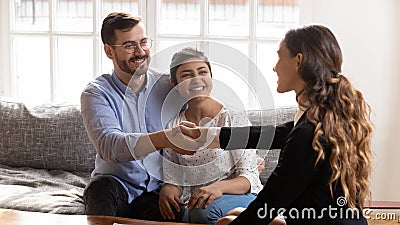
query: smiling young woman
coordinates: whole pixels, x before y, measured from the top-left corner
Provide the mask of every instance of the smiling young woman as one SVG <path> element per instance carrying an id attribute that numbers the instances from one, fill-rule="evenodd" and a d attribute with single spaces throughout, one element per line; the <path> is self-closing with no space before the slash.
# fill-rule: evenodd
<path id="1" fill-rule="evenodd" d="M 246 207 L 253 200 L 262 186 L 258 176 L 257 163 L 257 156 L 255 150 L 243 150 L 227 151 L 218 148 L 202 150 L 190 157 L 178 154 L 166 148 L 164 152 L 165 159 L 163 164 L 165 184 L 160 193 L 160 210 L 164 217 L 172 219 L 174 215 L 172 209 L 184 211 L 183 222 L 191 222 L 213 224 L 230 210 L 236 207 Z M 194 124 L 205 127 L 216 126 L 237 126 L 250 125 L 247 117 L 211 97 L 210 93 L 213 88 L 211 66 L 206 56 L 200 51 L 190 48 L 185 48 L 173 55 L 170 68 L 171 82 L 186 103 L 182 112 L 169 123 L 167 127 L 175 127 L 183 121 L 188 121 Z M 182 206 L 187 202 L 187 207 Z"/>

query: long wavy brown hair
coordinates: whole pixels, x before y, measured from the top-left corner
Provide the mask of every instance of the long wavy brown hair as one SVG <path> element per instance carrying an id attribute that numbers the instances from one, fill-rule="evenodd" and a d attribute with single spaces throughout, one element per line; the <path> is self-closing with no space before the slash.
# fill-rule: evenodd
<path id="1" fill-rule="evenodd" d="M 348 207 L 353 208 L 357 207 L 362 208 L 365 200 L 369 200 L 371 196 L 369 181 L 371 170 L 371 161 L 372 155 L 370 145 L 370 141 L 372 133 L 372 125 L 370 119 L 371 108 L 366 102 L 361 92 L 355 89 L 345 76 L 341 75 L 342 53 L 336 38 L 328 28 L 318 25 L 312 25 L 288 31 L 285 36 L 284 43 L 294 57 L 299 53 L 304 56 L 299 67 L 299 73 L 306 86 L 297 96 L 300 108 L 307 108 L 306 118 L 316 126 L 312 145 L 317 154 L 316 166 L 320 160 L 325 160 L 326 153 L 321 139 L 327 142 L 332 151 L 329 160 L 332 172 L 329 182 L 330 191 L 333 198 L 333 190 L 336 184 L 340 183 L 347 201 Z"/>

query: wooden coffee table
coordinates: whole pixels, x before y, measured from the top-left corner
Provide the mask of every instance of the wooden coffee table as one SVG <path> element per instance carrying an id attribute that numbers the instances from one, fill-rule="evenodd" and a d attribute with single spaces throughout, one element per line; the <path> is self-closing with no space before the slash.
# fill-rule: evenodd
<path id="1" fill-rule="evenodd" d="M 167 222 L 144 221 L 144 220 L 131 219 L 118 217 L 102 216 L 70 215 L 66 215 L 46 213 L 30 212 L 7 209 L 0 209 L 0 225 L 30 225 L 34 224 L 43 225 L 117 225 L 121 224 L 132 225 L 188 225 L 187 223 Z M 374 202 L 370 208 L 374 211 L 368 216 L 372 217 L 368 221 L 368 225 L 391 225 L 400 224 L 400 206 L 398 202 Z M 386 216 L 390 215 L 393 217 L 384 219 L 382 216 Z M 376 219 L 378 214 L 380 219 Z M 193 225 L 197 224 L 189 224 Z"/>
<path id="2" fill-rule="evenodd" d="M 34 224 L 43 225 L 115 225 L 119 224 L 138 225 L 189 225 L 185 223 L 163 222 L 147 221 L 141 220 L 124 218 L 107 216 L 97 216 L 75 215 L 66 215 L 46 213 L 32 212 L 21 211 L 6 209 L 0 209 L 0 225 L 30 225 Z"/>

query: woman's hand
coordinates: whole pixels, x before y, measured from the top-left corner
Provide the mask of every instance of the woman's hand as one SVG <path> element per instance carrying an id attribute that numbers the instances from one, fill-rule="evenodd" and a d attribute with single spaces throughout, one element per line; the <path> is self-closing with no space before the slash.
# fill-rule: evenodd
<path id="1" fill-rule="evenodd" d="M 171 184 L 165 184 L 162 188 L 159 195 L 159 208 L 162 215 L 164 219 L 173 220 L 175 219 L 175 215 L 171 206 L 175 208 L 177 212 L 180 212 L 180 206 L 184 204 L 182 200 L 180 198 L 181 194 L 181 190 L 178 186 Z"/>
<path id="2" fill-rule="evenodd" d="M 173 128 L 164 130 L 163 132 L 164 136 L 162 139 L 166 141 L 160 146 L 169 148 L 178 153 L 181 154 L 193 155 L 197 150 L 201 148 L 204 144 L 193 138 L 184 134 L 179 126 Z"/>
<path id="3" fill-rule="evenodd" d="M 265 168 L 265 160 L 259 156 L 257 156 L 257 165 L 259 174 L 261 174 Z"/>
<path id="4" fill-rule="evenodd" d="M 246 208 L 241 207 L 237 207 L 233 209 L 229 211 L 228 211 L 226 215 L 229 216 L 239 216 L 241 212 L 242 213 L 245 209 L 246 211 Z"/>
<path id="5" fill-rule="evenodd" d="M 214 224 L 217 225 L 227 225 L 231 223 L 237 216 L 225 216 L 217 220 L 218 221 Z"/>
<path id="6" fill-rule="evenodd" d="M 186 121 L 182 121 L 179 125 L 180 131 L 185 135 L 192 138 L 193 139 L 200 145 L 201 145 L 199 149 L 209 148 L 220 148 L 219 137 L 220 132 L 221 128 L 219 127 L 200 127 L 196 126 L 196 124 Z"/>
<path id="7" fill-rule="evenodd" d="M 221 197 L 223 193 L 222 192 L 216 185 L 210 184 L 212 185 L 205 186 L 198 189 L 192 194 L 189 200 L 188 207 L 189 209 L 196 208 L 200 208 L 201 204 L 205 201 L 204 208 L 206 208 L 210 205 L 212 201 Z"/>
<path id="8" fill-rule="evenodd" d="M 240 215 L 240 213 L 244 211 L 246 208 L 241 207 L 237 207 L 229 211 L 228 212 L 226 215 L 218 220 L 217 221 L 215 224 L 216 225 L 226 225 L 233 221 L 236 217 Z"/>
<path id="9" fill-rule="evenodd" d="M 245 210 L 247 209 L 242 207 L 237 207 L 227 212 L 226 216 L 225 216 L 219 219 L 215 224 L 216 225 L 226 225 L 233 221 L 238 216 Z M 283 220 L 278 217 L 277 217 L 267 225 L 284 225 L 286 224 L 284 220 Z"/>

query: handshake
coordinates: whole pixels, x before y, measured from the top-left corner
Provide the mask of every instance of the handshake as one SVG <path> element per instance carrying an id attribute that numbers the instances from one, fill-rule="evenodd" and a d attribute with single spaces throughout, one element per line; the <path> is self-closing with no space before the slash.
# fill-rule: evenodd
<path id="1" fill-rule="evenodd" d="M 196 151 L 205 149 L 220 148 L 220 141 L 219 137 L 220 135 L 221 127 L 197 127 L 194 123 L 183 121 L 178 126 L 164 131 L 164 133 L 168 143 L 167 144 L 169 148 L 178 153 L 188 155 L 192 155 L 196 153 Z M 257 155 L 257 166 L 259 174 L 265 169 L 265 160 Z"/>
<path id="2" fill-rule="evenodd" d="M 197 127 L 194 123 L 183 121 L 176 127 L 170 129 L 164 130 L 165 137 L 167 142 L 167 146 L 177 153 L 189 155 L 193 155 L 196 151 L 201 150 L 208 148 L 220 148 L 219 137 L 221 127 Z"/>

